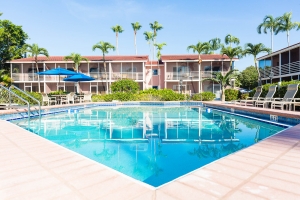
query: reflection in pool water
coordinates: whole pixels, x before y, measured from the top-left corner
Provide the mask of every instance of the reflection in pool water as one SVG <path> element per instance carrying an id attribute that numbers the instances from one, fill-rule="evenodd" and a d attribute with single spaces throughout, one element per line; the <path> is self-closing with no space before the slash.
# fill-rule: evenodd
<path id="1" fill-rule="evenodd" d="M 77 113 L 66 113 L 54 115 L 28 121 L 12 121 L 18 125 L 54 142 L 123 173 L 153 186 L 159 186 L 215 160 L 251 145 L 284 129 L 283 127 L 241 117 L 231 115 L 218 111 L 213 110 L 209 112 L 202 108 L 180 107 L 125 107 L 113 108 L 96 108 L 84 110 Z"/>

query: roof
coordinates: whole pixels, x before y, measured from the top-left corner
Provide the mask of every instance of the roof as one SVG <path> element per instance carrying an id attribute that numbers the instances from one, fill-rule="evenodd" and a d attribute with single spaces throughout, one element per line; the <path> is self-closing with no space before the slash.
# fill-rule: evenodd
<path id="1" fill-rule="evenodd" d="M 276 55 L 280 53 L 282 53 L 295 48 L 300 47 L 300 42 L 298 43 L 297 43 L 293 45 L 291 45 L 282 49 L 278 50 L 266 55 L 262 56 L 256 59 L 258 60 L 269 57 Z"/>
<path id="2" fill-rule="evenodd" d="M 162 55 L 161 58 L 163 62 L 170 61 L 174 61 L 181 60 L 185 61 L 192 60 L 198 61 L 198 57 L 200 57 L 196 54 L 191 54 L 193 55 Z M 229 60 L 229 57 L 225 55 L 223 56 L 219 54 L 200 54 L 201 58 L 203 61 L 208 60 Z M 233 60 L 238 60 L 237 58 L 233 58 Z"/>
<path id="3" fill-rule="evenodd" d="M 105 60 L 108 61 L 146 61 L 148 60 L 148 56 L 146 55 L 143 55 L 139 56 L 105 56 Z M 38 56 L 38 61 L 65 61 L 64 58 L 66 56 L 49 56 L 48 58 L 44 56 Z M 86 58 L 90 61 L 103 61 L 103 57 L 101 56 L 81 56 L 85 58 Z M 34 58 L 32 57 L 26 57 L 28 58 L 23 58 L 10 61 L 12 62 L 30 62 L 34 61 Z"/>

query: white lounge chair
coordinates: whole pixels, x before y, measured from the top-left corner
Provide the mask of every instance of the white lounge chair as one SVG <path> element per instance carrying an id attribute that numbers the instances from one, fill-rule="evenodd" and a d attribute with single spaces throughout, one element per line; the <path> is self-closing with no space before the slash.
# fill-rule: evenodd
<path id="1" fill-rule="evenodd" d="M 249 97 L 245 100 L 236 101 L 233 103 L 242 105 L 246 106 L 249 105 L 253 106 L 255 102 L 256 101 L 257 101 L 260 96 L 262 92 L 262 87 L 260 86 L 259 85 L 256 89 L 256 91 L 253 97 Z"/>
<path id="2" fill-rule="evenodd" d="M 55 97 L 49 97 L 47 94 L 43 93 L 42 96 L 42 104 L 44 105 L 45 102 L 47 106 L 48 104 L 48 106 L 54 104 L 55 105 L 57 101 Z"/>
<path id="3" fill-rule="evenodd" d="M 280 108 L 282 110 L 283 110 L 285 106 L 287 110 L 288 109 L 291 110 L 291 106 L 293 105 L 294 98 L 298 90 L 299 84 L 290 84 L 289 86 L 288 84 L 287 90 L 283 98 L 274 98 L 273 101 L 270 101 L 271 105 L 271 109 Z"/>
<path id="4" fill-rule="evenodd" d="M 276 92 L 277 85 L 272 85 L 274 86 L 270 86 L 267 94 L 264 98 L 259 98 L 257 99 L 259 100 L 255 101 L 255 105 L 256 107 L 261 106 L 264 108 L 269 106 L 268 105 L 272 99 L 274 95 Z"/>

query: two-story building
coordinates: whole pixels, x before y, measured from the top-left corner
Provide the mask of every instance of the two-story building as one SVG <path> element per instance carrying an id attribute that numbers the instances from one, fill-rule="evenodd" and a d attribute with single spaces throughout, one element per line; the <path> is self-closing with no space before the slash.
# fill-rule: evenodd
<path id="1" fill-rule="evenodd" d="M 135 81 L 139 84 L 141 90 L 151 88 L 161 89 L 166 88 L 172 89 L 180 92 L 192 94 L 204 91 L 210 91 L 216 94 L 218 99 L 220 92 L 220 85 L 211 81 L 206 81 L 202 82 L 203 78 L 213 77 L 212 72 L 218 72 L 227 73 L 230 69 L 230 59 L 226 56 L 214 54 L 205 54 L 201 56 L 202 62 L 198 63 L 198 55 L 165 55 L 161 56 L 161 61 L 149 61 L 148 55 L 130 56 L 105 56 L 107 74 L 105 73 L 104 62 L 102 56 L 83 56 L 90 61 L 82 61 L 78 69 L 78 71 L 94 78 L 94 81 L 84 82 L 80 82 L 80 88 L 83 92 L 100 93 L 105 93 L 106 89 L 106 80 L 108 81 L 108 85 L 120 79 L 131 79 Z M 22 89 L 29 91 L 38 91 L 38 84 L 40 84 L 41 92 L 47 93 L 58 90 L 70 91 L 77 91 L 75 83 L 62 81 L 65 76 L 58 76 L 48 75 L 44 76 L 40 75 L 38 80 L 36 65 L 33 58 L 21 58 L 10 62 L 11 71 L 11 75 L 15 85 Z M 59 67 L 74 71 L 74 65 L 73 61 L 65 61 L 63 56 L 51 56 L 48 58 L 41 55 L 38 59 L 38 70 L 43 71 Z"/>
<path id="2" fill-rule="evenodd" d="M 258 58 L 259 66 L 263 84 L 273 82 L 277 82 L 295 80 L 300 80 L 300 43 L 298 43 L 279 50 L 267 55 Z"/>

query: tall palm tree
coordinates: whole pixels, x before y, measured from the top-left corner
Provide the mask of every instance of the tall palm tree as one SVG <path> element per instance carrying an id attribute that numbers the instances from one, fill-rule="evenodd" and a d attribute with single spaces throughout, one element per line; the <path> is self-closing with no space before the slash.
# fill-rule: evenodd
<path id="1" fill-rule="evenodd" d="M 221 39 L 219 38 L 214 38 L 210 40 L 209 39 L 210 49 L 212 54 L 214 54 L 214 50 L 215 51 L 221 48 L 222 44 L 221 46 Z"/>
<path id="2" fill-rule="evenodd" d="M 165 43 L 161 43 L 159 44 L 154 44 L 154 45 L 158 51 L 157 54 L 157 56 L 158 62 L 161 58 L 161 52 L 160 51 L 164 48 L 162 47 L 168 45 Z"/>
<path id="3" fill-rule="evenodd" d="M 151 54 L 151 41 L 153 45 L 154 36 L 153 32 L 149 31 L 147 31 L 143 33 L 145 37 L 145 40 L 148 42 L 150 51 L 150 56 Z M 152 74 L 152 60 L 150 64 L 151 64 L 151 76 Z M 152 84 L 152 77 L 151 79 L 151 86 Z"/>
<path id="4" fill-rule="evenodd" d="M 296 28 L 296 30 L 299 30 L 300 28 L 300 22 L 292 22 L 291 20 L 292 16 L 292 12 L 286 12 L 288 13 L 284 13 L 284 15 L 278 18 L 279 22 L 278 28 L 275 31 L 275 35 L 276 35 L 280 32 L 287 32 L 287 41 L 289 47 L 289 31 Z"/>
<path id="5" fill-rule="evenodd" d="M 231 48 L 232 44 L 231 46 L 232 42 L 234 44 L 239 45 L 240 41 L 238 38 L 230 34 L 227 34 L 225 37 L 225 44 L 230 45 Z"/>
<path id="6" fill-rule="evenodd" d="M 229 72 L 224 75 L 226 76 L 223 76 L 221 72 L 213 72 L 213 75 L 215 75 L 215 78 L 206 78 L 201 81 L 209 80 L 214 81 L 220 84 L 222 93 L 222 101 L 225 101 L 225 90 L 228 85 L 230 85 L 230 80 L 236 76 L 234 72 L 238 71 L 236 70 L 230 70 Z"/>
<path id="7" fill-rule="evenodd" d="M 81 61 L 85 61 L 88 62 L 88 59 L 84 57 L 83 58 L 80 54 L 76 53 L 72 53 L 69 55 L 64 57 L 65 62 L 66 61 L 70 60 L 74 62 L 74 71 L 78 72 L 79 70 L 80 65 Z M 75 92 L 80 93 L 79 84 L 77 81 L 76 85 L 77 91 Z"/>
<path id="8" fill-rule="evenodd" d="M 233 69 L 232 64 L 232 62 L 233 58 L 238 57 L 236 58 L 241 58 L 242 56 L 243 51 L 241 47 L 240 46 L 232 48 L 233 47 L 227 46 L 229 47 L 223 47 L 220 52 L 223 55 L 221 56 L 226 55 L 229 57 L 230 61 L 230 67 L 231 71 Z"/>
<path id="9" fill-rule="evenodd" d="M 271 53 L 271 49 L 270 48 L 266 48 L 264 44 L 260 43 L 257 44 L 247 43 L 245 45 L 245 50 L 243 52 L 244 55 L 253 55 L 254 59 L 254 61 L 255 67 L 258 73 L 258 86 L 260 86 L 262 85 L 261 80 L 261 75 L 259 69 L 257 65 L 257 55 L 262 52 Z"/>
<path id="10" fill-rule="evenodd" d="M 163 30 L 163 26 L 156 21 L 153 22 L 155 23 L 149 23 L 150 27 L 153 31 L 153 59 L 154 61 L 154 56 L 155 52 L 154 45 L 156 43 L 157 31 L 161 30 L 162 28 Z"/>
<path id="11" fill-rule="evenodd" d="M 198 54 L 198 65 L 200 76 L 199 75 L 200 81 L 201 83 L 201 62 L 202 62 L 200 54 L 205 52 L 209 50 L 210 48 L 210 44 L 207 42 L 199 42 L 195 45 L 191 45 L 187 47 L 188 52 L 191 48 L 194 53 L 197 52 Z M 202 92 L 202 84 L 199 85 L 199 89 L 200 91 L 198 92 Z"/>
<path id="12" fill-rule="evenodd" d="M 142 26 L 138 23 L 140 22 L 134 22 L 136 23 L 131 23 L 132 27 L 134 31 L 134 42 L 136 54 L 137 56 L 137 52 L 136 37 L 137 31 L 141 29 Z"/>
<path id="13" fill-rule="evenodd" d="M 117 26 L 114 26 L 110 29 L 114 30 L 112 31 L 116 33 L 116 45 L 117 53 L 119 56 L 118 43 L 118 34 L 123 32 L 124 31 L 122 27 L 119 25 L 115 25 Z"/>
<path id="14" fill-rule="evenodd" d="M 88 62 L 88 59 L 84 57 L 83 58 L 80 54 L 76 53 L 72 53 L 69 55 L 64 57 L 65 62 L 66 61 L 70 60 L 74 62 L 74 71 L 78 72 L 80 65 L 81 61 L 85 61 Z"/>
<path id="15" fill-rule="evenodd" d="M 267 34 L 267 30 L 269 29 L 271 33 L 271 51 L 273 51 L 273 35 L 274 31 L 276 31 L 279 25 L 279 19 L 277 18 L 272 18 L 274 17 L 270 15 L 266 15 L 263 20 L 263 22 L 257 27 L 257 31 L 260 35 L 262 31 L 262 27 L 265 34 Z"/>
<path id="16" fill-rule="evenodd" d="M 115 47 L 109 43 L 108 42 L 100 41 L 100 42 L 92 46 L 93 51 L 95 51 L 95 49 L 100 49 L 102 51 L 103 55 L 104 68 L 106 81 L 106 94 L 108 94 L 108 89 L 107 72 L 105 58 L 105 54 L 110 52 L 109 51 L 110 49 L 114 51 L 115 49 Z"/>
<path id="17" fill-rule="evenodd" d="M 35 61 L 35 62 L 37 73 L 39 72 L 38 63 L 38 55 L 45 55 L 48 59 L 49 55 L 48 51 L 44 48 L 41 48 L 37 45 L 39 44 L 35 44 L 29 45 L 30 44 L 25 44 L 23 47 L 23 51 L 26 52 L 31 53 L 30 57 L 34 57 Z M 38 78 L 38 87 L 39 93 L 41 92 L 40 83 L 39 75 L 37 76 Z"/>

